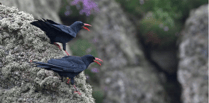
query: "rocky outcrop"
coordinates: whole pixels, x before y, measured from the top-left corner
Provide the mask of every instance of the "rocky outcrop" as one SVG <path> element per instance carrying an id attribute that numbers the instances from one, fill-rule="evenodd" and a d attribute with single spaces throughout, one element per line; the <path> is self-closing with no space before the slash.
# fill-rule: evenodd
<path id="1" fill-rule="evenodd" d="M 13 7 L 12 8 L 4 6 L 5 5 L 0 5 L 0 103 L 24 102 L 43 103 L 89 103 L 94 103 L 94 99 L 92 97 L 92 89 L 90 85 L 86 83 L 86 78 L 83 73 L 82 73 L 75 78 L 76 85 L 82 94 L 81 96 L 75 93 L 73 93 L 74 89 L 72 85 L 67 85 L 66 81 L 62 82 L 58 74 L 52 71 L 47 70 L 35 67 L 34 67 L 28 62 L 29 60 L 40 61 L 45 62 L 51 58 L 59 58 L 64 56 L 62 52 L 55 46 L 50 44 L 48 39 L 44 33 L 44 32 L 37 28 L 29 24 L 30 22 L 34 20 L 33 16 L 29 14 L 22 11 L 18 11 L 18 9 Z"/>
<path id="2" fill-rule="evenodd" d="M 170 103 L 164 98 L 167 98 L 165 91 L 162 85 L 164 79 L 164 76 L 157 72 L 153 66 L 149 64 L 145 57 L 140 45 L 137 40 L 136 35 L 136 31 L 134 25 L 130 22 L 121 8 L 114 0 L 98 0 L 98 6 L 99 4 L 100 11 L 95 17 L 92 23 L 91 32 L 81 31 L 79 35 L 95 44 L 98 51 L 99 58 L 101 58 L 105 61 L 101 69 L 100 75 L 100 79 L 102 87 L 106 93 L 104 103 Z"/>
<path id="3" fill-rule="evenodd" d="M 57 22 L 61 23 L 61 21 L 58 15 L 58 11 L 59 11 L 61 5 L 61 1 L 59 0 L 1 0 L 0 3 L 4 4 L 4 5 L 12 7 L 13 6 L 17 7 L 19 10 L 24 11 L 30 13 L 36 18 L 46 18 L 51 19 Z"/>
<path id="4" fill-rule="evenodd" d="M 178 79 L 182 86 L 182 102 L 185 103 L 207 103 L 208 97 L 208 66 L 207 68 L 208 62 L 208 4 L 203 6 L 202 6 L 197 9 L 192 11 L 190 14 L 190 16 L 186 21 L 185 27 L 181 34 L 181 38 L 179 48 L 179 60 L 180 58 L 178 69 Z"/>

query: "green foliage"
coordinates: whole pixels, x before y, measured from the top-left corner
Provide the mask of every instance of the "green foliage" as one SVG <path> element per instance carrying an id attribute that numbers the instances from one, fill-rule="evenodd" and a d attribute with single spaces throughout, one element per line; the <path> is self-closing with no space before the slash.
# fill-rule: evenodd
<path id="1" fill-rule="evenodd" d="M 176 39 L 176 34 L 175 36 L 176 31 L 179 31 L 181 27 L 180 25 L 178 26 L 166 25 L 163 23 L 164 21 L 159 20 L 152 17 L 148 17 L 143 19 L 142 19 L 140 23 L 139 30 L 142 35 L 142 37 L 146 38 L 145 39 L 146 44 L 147 43 L 149 42 L 153 44 L 153 45 L 156 44 L 160 45 L 161 47 L 168 46 L 170 46 L 168 45 L 174 43 Z"/>
<path id="2" fill-rule="evenodd" d="M 93 92 L 93 97 L 95 98 L 95 102 L 98 103 L 103 103 L 104 93 L 102 90 L 96 90 L 94 91 Z"/>
<path id="3" fill-rule="evenodd" d="M 141 15 L 149 11 L 151 11 L 158 14 L 159 17 L 159 9 L 167 13 L 170 17 L 174 19 L 178 19 L 184 17 L 188 15 L 190 10 L 194 8 L 199 7 L 200 5 L 208 3 L 208 0 L 115 0 L 120 3 L 123 8 L 129 13 L 133 14 L 137 16 L 137 15 Z M 140 2 L 141 1 L 143 2 Z"/>
<path id="4" fill-rule="evenodd" d="M 71 44 L 70 43 L 70 47 L 72 51 L 73 55 L 80 56 L 87 55 L 85 54 L 90 54 L 96 57 L 97 55 L 96 49 L 94 45 L 87 40 L 83 39 L 77 39 L 73 41 L 76 41 Z"/>
<path id="5" fill-rule="evenodd" d="M 115 1 L 119 2 L 126 12 L 130 13 L 136 17 L 140 18 L 148 12 L 152 12 L 152 17 L 151 19 L 143 18 L 140 24 L 139 22 L 140 27 L 139 31 L 143 36 L 146 41 L 149 41 L 153 43 L 153 44 L 156 42 L 150 41 L 149 35 L 147 34 L 152 33 L 154 36 L 151 38 L 155 37 L 157 41 L 162 41 L 163 45 L 167 43 L 168 43 L 168 45 L 175 42 L 176 37 L 175 36 L 176 33 L 179 32 L 189 14 L 190 10 L 194 8 L 199 7 L 200 5 L 208 3 L 208 1 L 206 0 L 117 0 Z M 165 28 L 166 26 L 170 29 L 168 31 L 164 31 L 163 29 L 158 26 L 162 24 Z"/>

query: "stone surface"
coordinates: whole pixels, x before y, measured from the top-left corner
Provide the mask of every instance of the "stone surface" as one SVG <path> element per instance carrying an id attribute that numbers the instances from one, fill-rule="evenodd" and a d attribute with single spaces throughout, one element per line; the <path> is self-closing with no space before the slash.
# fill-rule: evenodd
<path id="1" fill-rule="evenodd" d="M 181 34 L 182 38 L 178 41 L 180 42 L 179 49 L 179 60 L 180 58 L 178 69 L 178 79 L 182 86 L 182 102 L 185 103 L 208 103 L 208 66 L 207 68 L 208 62 L 208 4 L 200 7 L 195 10 L 191 11 L 190 16 L 186 21 L 185 27 Z"/>
<path id="2" fill-rule="evenodd" d="M 59 58 L 64 56 L 62 52 L 55 45 L 51 45 L 48 39 L 44 33 L 39 29 L 29 24 L 34 20 L 32 15 L 19 10 L 14 7 L 10 8 L 0 4 L 0 18 L 1 16 L 0 25 L 0 67 L 1 65 L 0 72 L 0 103 L 26 102 L 29 103 L 75 103 L 94 103 L 94 99 L 92 97 L 92 89 L 90 85 L 86 83 L 86 78 L 83 72 L 75 78 L 75 82 L 77 87 L 82 94 L 80 97 L 77 93 L 73 93 L 74 89 L 72 85 L 66 85 L 66 79 L 63 83 L 57 73 L 43 69 L 31 66 L 33 65 L 28 62 L 31 60 L 45 62 L 51 58 Z"/>
<path id="3" fill-rule="evenodd" d="M 51 19 L 57 22 L 61 23 L 61 21 L 58 15 L 58 11 L 59 11 L 61 5 L 61 1 L 59 0 L 1 0 L 0 2 L 4 5 L 12 7 L 13 6 L 17 7 L 19 10 L 24 11 L 30 13 L 36 18 L 46 18 Z"/>
<path id="4" fill-rule="evenodd" d="M 91 25 L 90 32 L 82 30 L 79 35 L 83 38 L 87 39 L 95 45 L 98 52 L 98 57 L 103 59 L 104 63 L 102 64 L 101 71 L 99 74 L 99 78 L 101 83 L 101 87 L 105 90 L 105 96 L 104 103 L 169 103 L 167 96 L 164 89 L 162 85 L 165 79 L 164 76 L 157 72 L 153 66 L 145 59 L 144 54 L 139 43 L 138 42 L 136 36 L 136 30 L 133 24 L 129 20 L 126 16 L 119 4 L 112 0 L 97 0 L 99 7 L 100 11 L 95 17 Z"/>
<path id="5" fill-rule="evenodd" d="M 172 48 L 170 49 L 165 49 L 161 50 L 151 49 L 151 56 L 152 60 L 156 62 L 162 69 L 170 74 L 173 74 L 177 72 L 177 64 L 178 62 L 176 52 L 178 50 Z"/>

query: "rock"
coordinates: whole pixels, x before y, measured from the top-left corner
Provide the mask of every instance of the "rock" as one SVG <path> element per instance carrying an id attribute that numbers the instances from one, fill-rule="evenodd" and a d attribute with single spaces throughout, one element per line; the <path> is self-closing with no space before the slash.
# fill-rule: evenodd
<path id="1" fill-rule="evenodd" d="M 95 17 L 92 23 L 91 31 L 90 32 L 82 30 L 79 35 L 83 38 L 87 39 L 95 45 L 98 52 L 98 57 L 103 59 L 104 63 L 102 65 L 101 70 L 99 74 L 99 78 L 101 82 L 101 88 L 104 88 L 105 94 L 105 98 L 103 102 L 106 103 L 164 103 L 168 103 L 167 98 L 168 98 L 163 87 L 163 80 L 165 80 L 165 76 L 158 76 L 160 75 L 151 64 L 147 61 L 141 48 L 141 46 L 137 40 L 136 33 L 136 29 L 126 16 L 119 4 L 112 0 L 98 0 L 98 3 L 100 11 Z"/>
<path id="2" fill-rule="evenodd" d="M 180 59 L 178 67 L 178 79 L 182 86 L 183 91 L 182 92 L 182 102 L 185 103 L 207 103 L 208 97 L 208 66 L 208 15 L 208 4 L 200 7 L 195 10 L 192 10 L 189 17 L 186 21 L 184 30 L 181 33 L 181 39 L 178 41 L 180 42 L 179 49 L 179 59 Z"/>
<path id="3" fill-rule="evenodd" d="M 1 64 L 0 73 L 0 103 L 23 102 L 46 103 L 90 103 L 94 103 L 94 100 L 92 96 L 92 89 L 90 85 L 86 83 L 86 80 L 83 72 L 76 77 L 75 78 L 75 82 L 77 87 L 82 94 L 81 96 L 73 92 L 75 88 L 71 85 L 67 85 L 65 80 L 63 83 L 59 78 L 57 73 L 36 67 L 29 63 L 30 60 L 45 62 L 51 58 L 59 58 L 64 56 L 62 52 L 55 46 L 50 44 L 45 34 L 39 29 L 29 24 L 34 20 L 32 15 L 19 10 L 14 7 L 10 8 L 0 4 L 0 16 L 4 18 L 0 20 L 0 28 L 2 28 L 0 35 L 0 55 L 1 61 L 0 59 Z"/>
<path id="4" fill-rule="evenodd" d="M 4 5 L 12 7 L 13 6 L 17 7 L 19 10 L 24 11 L 30 13 L 36 18 L 46 18 L 51 19 L 57 22 L 61 23 L 61 21 L 58 15 L 58 12 L 60 8 L 61 4 L 60 0 L 1 0 L 1 3 Z"/>
<path id="5" fill-rule="evenodd" d="M 150 49 L 151 57 L 154 62 L 155 62 L 159 65 L 161 69 L 169 73 L 169 74 L 173 74 L 177 72 L 177 64 L 178 62 L 176 52 L 177 52 L 176 48 L 172 47 L 172 48 L 160 50 L 152 49 Z"/>

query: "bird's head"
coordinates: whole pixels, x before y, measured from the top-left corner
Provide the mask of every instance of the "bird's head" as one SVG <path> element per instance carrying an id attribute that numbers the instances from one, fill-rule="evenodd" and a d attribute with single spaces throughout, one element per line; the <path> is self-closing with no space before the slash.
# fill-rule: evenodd
<path id="1" fill-rule="evenodd" d="M 84 23 L 80 21 L 77 21 L 75 22 L 70 26 L 73 27 L 74 27 L 80 30 L 82 28 L 87 29 L 85 30 L 91 31 L 86 27 L 84 26 L 92 26 L 90 24 Z"/>
<path id="2" fill-rule="evenodd" d="M 82 60 L 88 65 L 92 63 L 93 62 L 94 62 L 101 66 L 101 63 L 97 62 L 99 61 L 103 62 L 104 61 L 91 55 L 86 55 L 82 57 Z"/>

